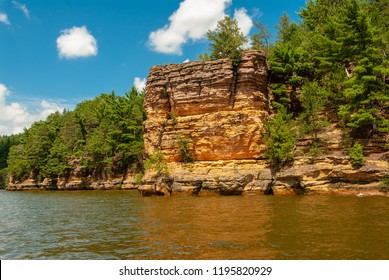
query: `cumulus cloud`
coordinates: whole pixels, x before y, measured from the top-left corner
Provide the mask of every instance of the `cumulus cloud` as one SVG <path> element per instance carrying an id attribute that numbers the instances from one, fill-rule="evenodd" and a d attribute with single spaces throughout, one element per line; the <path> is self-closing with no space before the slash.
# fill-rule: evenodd
<path id="1" fill-rule="evenodd" d="M 26 18 L 30 19 L 30 12 L 25 4 L 23 4 L 17 1 L 12 1 L 12 2 L 16 8 L 23 12 L 26 17 Z"/>
<path id="2" fill-rule="evenodd" d="M 56 103 L 43 100 L 38 104 L 36 111 L 30 112 L 27 107 L 20 103 L 15 102 L 11 103 L 7 103 L 7 98 L 11 93 L 5 85 L 0 83 L 0 135 L 6 135 L 15 134 L 23 132 L 24 128 L 30 127 L 33 122 L 45 119 L 49 115 L 57 111 L 61 111 L 64 109 Z"/>
<path id="3" fill-rule="evenodd" d="M 71 59 L 83 57 L 96 56 L 98 51 L 97 46 L 97 41 L 88 31 L 86 26 L 78 27 L 74 27 L 67 29 L 61 31 L 62 35 L 59 36 L 56 41 L 59 54 L 60 57 L 63 58 Z"/>
<path id="4" fill-rule="evenodd" d="M 137 89 L 137 90 L 141 91 L 145 89 L 146 85 L 146 80 L 144 77 L 143 79 L 139 77 L 135 77 L 134 81 L 134 85 Z"/>
<path id="5" fill-rule="evenodd" d="M 191 40 L 196 40 L 204 38 L 208 30 L 216 29 L 217 22 L 225 17 L 225 9 L 231 4 L 232 0 L 215 0 L 211 1 L 207 0 L 184 0 L 179 7 L 169 18 L 169 24 L 157 30 L 150 33 L 149 38 L 149 43 L 153 50 L 163 53 L 170 54 L 182 54 L 182 45 Z"/>
<path id="6" fill-rule="evenodd" d="M 0 12 L 0 22 L 7 25 L 10 25 L 10 21 L 8 19 L 8 15 L 6 13 Z"/>
<path id="7" fill-rule="evenodd" d="M 248 36 L 252 27 L 253 27 L 253 21 L 249 15 L 247 14 L 247 10 L 244 8 L 239 8 L 241 9 L 236 9 L 234 13 L 234 18 L 238 23 L 238 25 L 244 36 Z"/>

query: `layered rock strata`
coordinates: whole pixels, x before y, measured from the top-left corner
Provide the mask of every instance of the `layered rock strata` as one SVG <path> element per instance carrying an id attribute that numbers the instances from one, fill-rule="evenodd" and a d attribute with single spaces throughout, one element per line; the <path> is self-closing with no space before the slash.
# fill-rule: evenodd
<path id="1" fill-rule="evenodd" d="M 32 172 L 29 177 L 29 178 L 22 182 L 15 181 L 12 178 L 7 186 L 7 190 L 17 191 L 20 190 L 136 190 L 138 186 L 135 181 L 135 174 L 130 173 L 128 174 L 118 174 L 117 176 L 107 173 L 103 173 L 91 175 L 86 171 L 86 168 L 81 165 L 79 160 L 74 160 L 68 163 L 72 166 L 70 173 L 65 176 L 63 176 L 53 179 L 49 179 L 47 178 L 42 181 L 39 181 L 36 175 Z"/>
<path id="2" fill-rule="evenodd" d="M 264 121 L 268 116 L 267 68 L 264 53 L 253 51 L 244 53 L 239 67 L 234 67 L 229 59 L 204 62 L 191 62 L 180 65 L 152 66 L 147 82 L 147 93 L 145 97 L 145 108 L 148 117 L 144 125 L 145 151 L 149 155 L 160 149 L 169 163 L 182 160 L 178 147 L 179 140 L 185 138 L 188 143 L 188 148 L 196 161 L 212 160 L 250 159 L 258 157 L 261 153 L 261 133 Z"/>

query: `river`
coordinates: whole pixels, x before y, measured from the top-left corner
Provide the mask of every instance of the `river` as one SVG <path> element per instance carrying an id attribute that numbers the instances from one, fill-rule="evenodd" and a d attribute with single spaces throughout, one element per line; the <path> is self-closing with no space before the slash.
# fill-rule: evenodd
<path id="1" fill-rule="evenodd" d="M 188 259 L 327 259 L 331 260 L 342 259 L 389 259 L 389 197 L 366 197 L 326 195 L 320 196 L 202 196 L 142 197 L 135 191 L 48 191 L 8 192 L 0 190 L 0 259 Z"/>

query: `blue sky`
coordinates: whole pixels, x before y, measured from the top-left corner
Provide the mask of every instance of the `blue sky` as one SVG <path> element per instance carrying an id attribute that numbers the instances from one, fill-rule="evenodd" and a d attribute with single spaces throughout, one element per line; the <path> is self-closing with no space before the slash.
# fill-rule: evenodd
<path id="1" fill-rule="evenodd" d="M 135 84 L 139 87 L 143 85 L 151 66 L 170 63 L 181 63 L 186 60 L 195 60 L 197 55 L 206 51 L 208 46 L 205 36 L 207 30 L 215 27 L 217 21 L 227 15 L 236 18 L 245 34 L 249 35 L 256 31 L 252 27 L 252 20 L 259 20 L 275 34 L 274 28 L 283 12 L 287 12 L 293 20 L 298 20 L 296 13 L 304 4 L 306 0 L 275 0 L 271 1 L 259 0 L 137 0 L 133 1 L 117 0 L 85 0 L 81 1 L 71 0 L 0 0 L 0 135 L 21 132 L 23 128 L 57 110 L 74 108 L 76 104 L 86 99 L 91 99 L 102 93 L 108 93 L 114 90 L 118 94 L 123 94 Z"/>

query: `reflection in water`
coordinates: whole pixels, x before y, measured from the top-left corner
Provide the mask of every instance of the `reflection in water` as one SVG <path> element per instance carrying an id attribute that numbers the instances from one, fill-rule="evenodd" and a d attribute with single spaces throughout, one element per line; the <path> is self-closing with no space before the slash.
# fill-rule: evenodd
<path id="1" fill-rule="evenodd" d="M 177 259 L 253 259 L 264 258 L 269 259 L 274 257 L 273 249 L 267 245 L 266 233 L 270 230 L 271 210 L 268 200 L 264 199 L 260 200 L 255 203 L 248 197 L 182 197 L 174 198 L 166 198 L 152 199 L 146 198 L 144 202 L 144 211 L 141 221 L 144 230 L 149 233 L 143 241 L 152 249 L 146 255 L 140 258 Z"/>
<path id="2" fill-rule="evenodd" d="M 389 208 L 389 199 L 385 197 L 301 196 L 183 197 L 140 197 L 137 192 L 102 191 L 46 192 L 10 192 L 0 191 L 0 259 L 7 259 L 389 259 L 389 222 L 387 215 Z"/>

